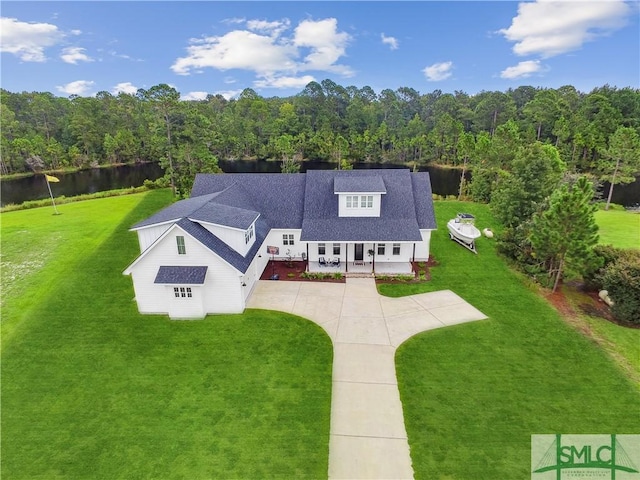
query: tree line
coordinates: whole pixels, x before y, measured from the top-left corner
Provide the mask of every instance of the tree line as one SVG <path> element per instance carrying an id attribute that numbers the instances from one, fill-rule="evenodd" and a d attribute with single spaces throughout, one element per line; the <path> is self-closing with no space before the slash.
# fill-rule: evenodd
<path id="1" fill-rule="evenodd" d="M 554 146 L 570 171 L 590 173 L 601 179 L 609 179 L 614 171 L 606 165 L 614 160 L 605 155 L 617 130 L 622 127 L 640 132 L 640 89 L 603 86 L 585 94 L 570 86 L 548 89 L 523 86 L 503 92 L 487 90 L 471 96 L 461 91 L 446 94 L 439 90 L 423 94 L 410 87 L 383 90 L 377 95 L 371 87 L 340 86 L 329 79 L 310 83 L 298 94 L 290 97 L 264 98 L 248 87 L 235 99 L 228 100 L 220 95 L 210 95 L 204 100 L 181 101 L 179 92 L 164 83 L 133 94 L 100 92 L 92 97 L 57 97 L 47 92 L 16 93 L 0 90 L 1 121 L 2 125 L 0 174 L 27 172 L 36 168 L 50 169 L 75 168 L 140 161 L 160 161 L 172 170 L 199 171 L 211 170 L 218 159 L 275 159 L 284 160 L 307 159 L 350 163 L 379 162 L 501 167 L 512 162 L 517 146 L 538 142 Z"/>

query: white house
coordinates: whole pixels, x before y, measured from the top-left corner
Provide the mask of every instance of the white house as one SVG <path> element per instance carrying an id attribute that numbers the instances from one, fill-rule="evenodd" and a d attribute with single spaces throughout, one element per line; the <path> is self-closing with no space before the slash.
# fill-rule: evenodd
<path id="1" fill-rule="evenodd" d="M 431 231 L 436 228 L 429 173 L 412 173 L 406 169 L 379 169 L 342 171 L 312 171 L 296 174 L 198 174 L 190 198 L 177 202 L 147 219 L 133 226 L 131 230 L 137 232 L 141 254 L 123 273 L 132 276 L 136 302 L 141 313 L 167 314 L 172 318 L 200 318 L 211 313 L 241 313 L 248 298 L 270 259 L 282 260 L 287 259 L 308 260 L 308 270 L 324 272 L 401 274 L 412 272 L 411 262 L 429 259 Z"/>

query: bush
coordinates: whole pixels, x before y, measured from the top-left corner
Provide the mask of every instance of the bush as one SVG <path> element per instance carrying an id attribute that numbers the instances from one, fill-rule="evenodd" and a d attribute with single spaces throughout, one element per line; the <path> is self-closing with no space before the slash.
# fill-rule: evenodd
<path id="1" fill-rule="evenodd" d="M 615 317 L 619 320 L 636 324 L 640 324 L 640 251 L 627 250 L 616 260 L 605 267 L 599 277 L 602 287 L 608 291 L 610 297 L 614 303 L 611 310 Z"/>
<path id="2" fill-rule="evenodd" d="M 598 245 L 593 249 L 594 259 L 587 267 L 583 273 L 583 277 L 585 289 L 592 291 L 599 290 L 603 288 L 600 277 L 604 269 L 609 265 L 617 260 L 624 252 L 624 250 L 608 245 Z"/>

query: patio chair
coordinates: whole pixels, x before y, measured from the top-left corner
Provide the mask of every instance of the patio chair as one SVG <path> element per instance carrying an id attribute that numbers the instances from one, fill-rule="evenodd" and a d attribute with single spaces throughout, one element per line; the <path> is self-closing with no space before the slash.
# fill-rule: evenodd
<path id="1" fill-rule="evenodd" d="M 337 258 L 334 258 L 332 262 L 332 266 L 337 267 L 341 266 L 340 265 L 340 259 L 336 257 Z"/>
<path id="2" fill-rule="evenodd" d="M 320 266 L 327 266 L 327 263 L 325 257 L 319 257 L 318 261 Z"/>

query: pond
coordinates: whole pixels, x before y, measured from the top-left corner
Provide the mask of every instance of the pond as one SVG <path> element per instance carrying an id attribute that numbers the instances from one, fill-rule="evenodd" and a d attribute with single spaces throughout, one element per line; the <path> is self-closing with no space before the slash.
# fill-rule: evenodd
<path id="1" fill-rule="evenodd" d="M 144 163 L 146 164 L 127 165 L 108 168 L 91 169 L 72 173 L 57 175 L 61 182 L 51 184 L 54 196 L 72 196 L 114 189 L 141 186 L 145 179 L 154 180 L 164 175 L 163 169 L 156 163 Z M 1 200 L 0 205 L 18 204 L 28 200 L 34 200 L 48 198 L 49 194 L 43 174 L 29 177 L 0 181 Z M 430 173 L 433 193 L 440 195 L 457 195 L 460 179 L 460 170 L 426 166 L 419 169 Z M 226 173 L 276 173 L 280 171 L 280 163 L 276 162 L 240 160 L 236 161 L 221 161 L 220 166 Z M 640 178 L 632 184 L 614 187 L 613 202 L 629 207 L 640 204 Z M 301 171 L 311 170 L 334 169 L 335 163 L 309 161 L 303 163 Z M 393 168 L 407 168 L 406 166 L 394 164 L 367 163 L 354 165 L 358 169 Z M 605 195 L 608 191 L 606 184 L 603 189 Z"/>

